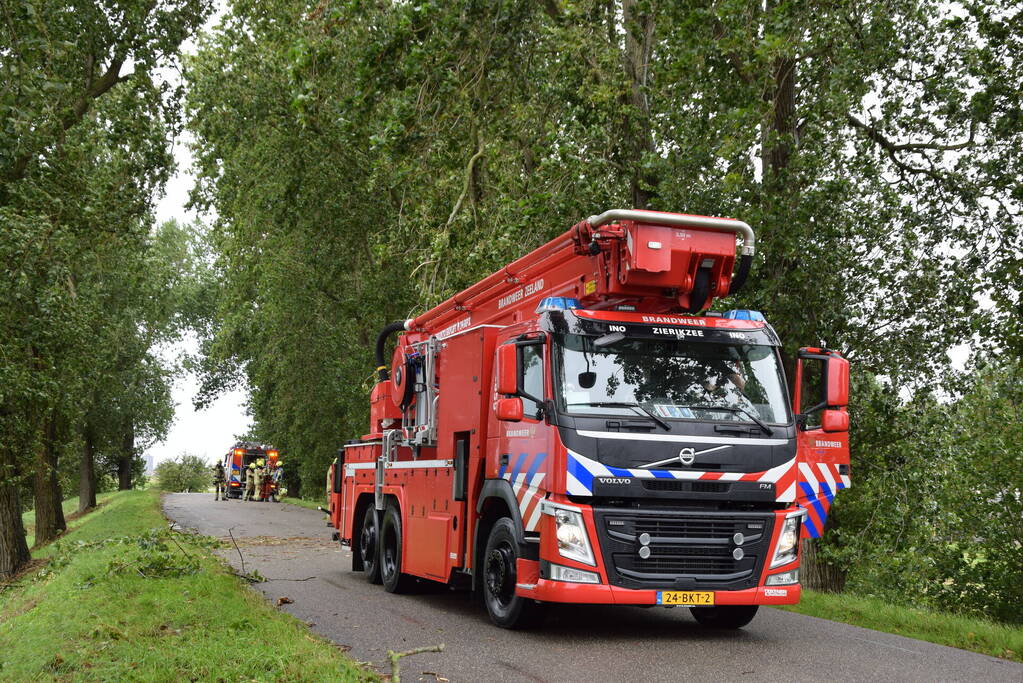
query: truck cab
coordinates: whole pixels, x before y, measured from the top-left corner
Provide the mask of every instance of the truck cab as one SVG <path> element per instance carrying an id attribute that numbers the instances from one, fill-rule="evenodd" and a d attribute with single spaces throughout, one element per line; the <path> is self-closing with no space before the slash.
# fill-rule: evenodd
<path id="1" fill-rule="evenodd" d="M 720 625 L 726 614 L 733 623 L 752 617 L 758 605 L 799 601 L 799 534 L 818 535 L 832 495 L 849 484 L 846 421 L 823 437 L 823 428 L 805 430 L 809 423 L 792 409 L 777 334 L 757 312 L 731 311 L 723 315 L 691 316 L 584 310 L 572 298 L 542 301 L 532 330 L 508 328 L 497 349 L 496 409 L 488 457 L 516 494 L 526 542 L 538 545 L 537 559 L 518 558 L 515 595 L 548 601 L 694 606 L 695 616 Z M 816 410 L 842 412 L 846 398 L 836 393 L 830 406 L 825 396 Z M 836 383 L 847 382 L 845 360 L 835 357 Z M 799 373 L 809 378 L 813 371 L 799 359 Z M 803 523 L 808 508 L 815 507 L 813 520 Z M 800 467 L 817 476 L 800 478 Z"/>

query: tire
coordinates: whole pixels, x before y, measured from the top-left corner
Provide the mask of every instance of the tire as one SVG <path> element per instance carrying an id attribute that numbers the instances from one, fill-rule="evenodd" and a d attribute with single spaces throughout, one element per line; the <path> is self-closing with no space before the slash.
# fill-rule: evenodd
<path id="1" fill-rule="evenodd" d="M 372 584 L 381 584 L 379 553 L 379 530 L 377 526 L 377 516 L 374 507 L 370 504 L 363 513 L 357 549 L 362 562 L 366 580 Z"/>
<path id="2" fill-rule="evenodd" d="M 757 613 L 759 607 L 755 605 L 734 605 L 730 606 L 702 607 L 691 607 L 690 611 L 698 623 L 708 628 L 727 629 L 739 629 L 749 624 Z"/>
<path id="3" fill-rule="evenodd" d="M 482 558 L 483 576 L 483 599 L 492 622 L 499 627 L 511 629 L 529 628 L 539 625 L 545 616 L 546 606 L 531 599 L 515 595 L 516 577 L 516 561 L 521 556 L 511 518 L 503 517 L 498 520 L 491 529 Z"/>
<path id="4" fill-rule="evenodd" d="M 408 593 L 414 582 L 413 578 L 401 572 L 402 561 L 403 539 L 400 510 L 396 505 L 389 505 L 385 511 L 381 529 L 380 542 L 379 563 L 381 580 L 385 590 L 391 593 Z"/>

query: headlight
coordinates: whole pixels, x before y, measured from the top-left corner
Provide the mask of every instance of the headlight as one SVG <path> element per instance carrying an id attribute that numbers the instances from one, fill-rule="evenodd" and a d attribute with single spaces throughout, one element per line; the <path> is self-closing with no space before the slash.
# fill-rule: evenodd
<path id="1" fill-rule="evenodd" d="M 774 568 L 794 561 L 798 556 L 799 527 L 801 516 L 792 516 L 785 519 L 781 531 L 770 566 Z"/>
<path id="2" fill-rule="evenodd" d="M 564 509 L 556 508 L 554 512 L 556 527 L 556 536 L 559 553 L 563 557 L 576 560 L 591 565 L 595 565 L 595 563 L 582 516 L 579 512 Z"/>

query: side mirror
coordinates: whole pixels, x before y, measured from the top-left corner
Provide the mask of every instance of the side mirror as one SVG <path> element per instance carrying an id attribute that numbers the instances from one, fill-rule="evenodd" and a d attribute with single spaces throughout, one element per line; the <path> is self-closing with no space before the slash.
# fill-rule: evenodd
<path id="1" fill-rule="evenodd" d="M 847 432 L 849 428 L 849 414 L 843 410 L 829 409 L 823 411 L 821 418 L 821 429 L 825 432 Z"/>
<path id="2" fill-rule="evenodd" d="M 524 416 L 524 411 L 522 399 L 517 397 L 505 398 L 498 399 L 496 412 L 498 420 L 504 421 L 517 422 L 521 421 Z"/>
<path id="3" fill-rule="evenodd" d="M 497 394 L 510 395 L 518 394 L 518 369 L 517 365 L 518 359 L 517 348 L 515 344 L 510 343 L 502 345 L 498 348 L 497 357 L 497 374 L 498 378 L 497 389 Z"/>
<path id="4" fill-rule="evenodd" d="M 844 407 L 848 405 L 849 389 L 849 364 L 847 360 L 837 355 L 832 355 L 828 358 L 827 367 L 827 395 L 826 400 L 828 407 Z"/>

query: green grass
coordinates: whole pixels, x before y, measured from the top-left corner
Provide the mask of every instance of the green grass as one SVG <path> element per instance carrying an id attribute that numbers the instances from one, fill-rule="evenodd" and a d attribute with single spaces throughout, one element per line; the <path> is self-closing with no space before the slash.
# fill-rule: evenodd
<path id="1" fill-rule="evenodd" d="M 877 598 L 844 594 L 838 595 L 803 590 L 801 604 L 778 608 L 804 614 L 985 654 L 1015 661 L 1023 661 L 1023 628 L 995 623 L 980 619 L 890 604 Z"/>
<path id="2" fill-rule="evenodd" d="M 34 531 L 35 513 L 33 509 L 22 514 L 22 522 L 25 527 L 27 544 L 31 547 L 35 543 Z M 65 518 L 77 512 L 78 508 L 79 498 L 76 497 L 63 500 L 62 507 Z M 97 495 L 97 504 L 101 504 L 115 494 L 113 492 L 102 493 Z M 82 520 L 76 519 L 68 522 L 69 530 L 75 528 L 80 525 Z"/>
<path id="3" fill-rule="evenodd" d="M 19 586 L 0 591 L 0 681 L 44 680 L 77 681 L 135 680 L 148 681 L 209 680 L 306 681 L 336 680 L 351 681 L 375 680 L 331 644 L 311 634 L 301 622 L 273 608 L 210 553 L 209 542 L 176 533 L 177 544 L 168 538 L 156 491 L 117 492 L 64 537 L 44 549 L 54 560 L 33 576 L 22 578 Z M 160 529 L 165 536 L 145 540 L 144 533 Z M 109 538 L 131 537 L 127 542 L 97 544 Z"/>
<path id="4" fill-rule="evenodd" d="M 322 501 L 311 501 L 299 498 L 283 497 L 281 500 L 282 502 L 314 510 L 325 505 Z"/>

